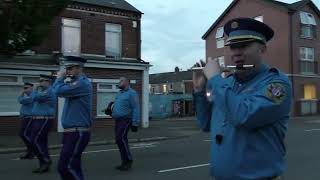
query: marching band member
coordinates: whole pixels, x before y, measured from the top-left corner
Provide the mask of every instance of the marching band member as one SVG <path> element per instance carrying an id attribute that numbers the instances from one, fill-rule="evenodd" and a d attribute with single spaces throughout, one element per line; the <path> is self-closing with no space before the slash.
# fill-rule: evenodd
<path id="1" fill-rule="evenodd" d="M 206 63 L 202 62 L 195 65 L 195 67 L 204 66 L 203 70 L 197 70 L 193 72 L 194 94 L 195 107 L 198 121 L 200 126 L 204 131 L 211 132 L 211 175 L 217 180 L 279 179 L 285 170 L 286 166 L 284 158 L 286 152 L 284 139 L 287 131 L 291 103 L 292 89 L 291 84 L 287 76 L 282 72 L 276 68 L 272 68 L 263 62 L 263 58 L 267 50 L 266 43 L 273 37 L 274 33 L 272 29 L 264 23 L 248 18 L 237 18 L 231 20 L 225 24 L 224 31 L 228 36 L 226 45 L 229 46 L 232 61 L 237 67 L 234 73 L 225 78 L 220 77 L 221 70 L 217 62 L 211 60 Z M 250 68 L 241 68 L 246 65 L 254 65 Z"/>
<path id="2" fill-rule="evenodd" d="M 83 67 L 87 60 L 80 57 L 70 56 L 66 56 L 65 61 L 66 71 L 62 71 L 58 72 L 56 81 L 53 86 L 57 96 L 65 98 L 65 102 L 61 122 L 64 129 L 62 142 L 63 146 L 60 155 L 58 170 L 62 179 L 65 180 L 83 180 L 84 178 L 81 166 L 81 159 L 82 153 L 88 144 L 90 139 L 90 128 L 92 124 L 92 119 L 91 115 L 92 109 L 92 87 L 91 83 L 87 77 L 83 72 Z"/>
<path id="3" fill-rule="evenodd" d="M 34 105 L 32 111 L 31 136 L 32 147 L 36 155 L 39 160 L 40 164 L 39 168 L 35 169 L 32 173 L 44 173 L 48 171 L 51 164 L 51 160 L 49 156 L 48 147 L 48 134 L 50 129 L 51 129 L 54 118 L 56 111 L 56 104 L 57 98 L 53 92 L 52 85 L 54 78 L 53 76 L 44 75 L 40 75 L 40 84 L 33 93 L 32 97 L 34 102 Z"/>

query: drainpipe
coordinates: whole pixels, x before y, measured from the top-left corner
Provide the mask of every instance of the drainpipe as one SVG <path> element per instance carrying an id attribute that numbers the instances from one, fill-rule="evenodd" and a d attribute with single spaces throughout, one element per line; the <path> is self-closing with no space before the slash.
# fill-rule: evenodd
<path id="1" fill-rule="evenodd" d="M 294 58 L 293 51 L 293 19 L 294 11 L 290 10 L 289 9 L 288 15 L 289 13 L 289 25 L 290 29 L 289 36 L 289 45 L 290 43 L 289 52 L 290 69 L 292 88 L 293 101 L 294 103 L 293 105 L 295 114 L 292 115 L 297 115 L 296 108 L 295 94 L 294 71 L 294 61 L 293 56 Z M 301 107 L 300 108 L 301 110 Z"/>

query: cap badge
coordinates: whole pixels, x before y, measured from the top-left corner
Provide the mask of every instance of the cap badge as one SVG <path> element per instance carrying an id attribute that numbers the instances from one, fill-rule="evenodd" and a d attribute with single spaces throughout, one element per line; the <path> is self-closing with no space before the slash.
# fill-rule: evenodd
<path id="1" fill-rule="evenodd" d="M 232 22 L 231 24 L 231 28 L 234 29 L 238 28 L 239 27 L 239 23 L 235 21 L 236 22 Z"/>

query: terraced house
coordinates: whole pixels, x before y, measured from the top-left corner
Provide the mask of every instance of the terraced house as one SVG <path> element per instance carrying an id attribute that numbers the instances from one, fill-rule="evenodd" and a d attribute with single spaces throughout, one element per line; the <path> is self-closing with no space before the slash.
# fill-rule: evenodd
<path id="1" fill-rule="evenodd" d="M 85 72 L 92 81 L 94 89 L 94 105 L 93 109 L 94 125 L 97 128 L 113 124 L 109 117 L 106 117 L 102 111 L 105 107 L 107 103 L 114 99 L 115 95 L 119 90 L 117 87 L 118 80 L 120 76 L 127 76 L 131 81 L 132 86 L 139 94 L 141 103 L 142 121 L 144 127 L 148 127 L 148 105 L 149 79 L 149 63 L 141 59 L 141 17 L 144 14 L 124 0 L 73 0 L 61 13 L 60 15 L 54 18 L 51 24 L 49 34 L 40 45 L 31 49 L 20 55 L 9 59 L 5 58 L 0 58 L 0 97 L 1 101 L 0 106 L 0 134 L 16 134 L 19 126 L 19 106 L 17 102 L 17 97 L 22 89 L 23 82 L 37 82 L 39 78 L 39 74 L 51 74 L 59 70 L 61 63 L 59 55 L 72 55 L 85 57 L 88 61 Z M 62 112 L 62 100 L 59 100 L 58 106 L 57 119 Z"/>
<path id="2" fill-rule="evenodd" d="M 202 37 L 206 43 L 206 59 L 215 58 L 219 59 L 220 63 L 230 64 L 230 54 L 227 47 L 224 46 L 226 38 L 223 31 L 223 25 L 231 19 L 238 17 L 247 17 L 254 18 L 267 24 L 273 28 L 275 32 L 275 36 L 268 44 L 268 52 L 266 56 L 266 62 L 272 66 L 280 69 L 286 73 L 291 80 L 294 89 L 293 96 L 294 101 L 292 115 L 297 116 L 302 115 L 319 114 L 320 110 L 319 102 L 320 90 L 320 74 L 319 70 L 320 50 L 320 12 L 317 6 L 310 0 L 303 0 L 290 4 L 272 0 L 234 0 L 229 6 L 212 25 Z"/>

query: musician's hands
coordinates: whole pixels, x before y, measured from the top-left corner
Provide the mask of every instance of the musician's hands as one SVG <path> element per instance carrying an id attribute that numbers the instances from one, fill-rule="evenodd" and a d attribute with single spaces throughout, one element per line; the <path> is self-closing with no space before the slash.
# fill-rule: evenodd
<path id="1" fill-rule="evenodd" d="M 65 70 L 61 70 L 57 72 L 57 78 L 65 77 L 66 75 L 66 71 Z"/>
<path id="2" fill-rule="evenodd" d="M 208 80 L 212 78 L 212 77 L 221 73 L 221 69 L 219 64 L 217 60 L 208 59 L 208 61 L 205 66 L 203 70 L 203 71 L 205 75 Z"/>
<path id="3" fill-rule="evenodd" d="M 204 90 L 206 85 L 207 80 L 203 72 L 204 71 L 200 69 L 198 70 L 194 70 L 193 73 L 193 87 L 195 92 L 198 92 Z M 201 61 L 196 63 L 193 67 L 204 67 L 205 65 L 205 64 L 201 59 Z"/>
<path id="4" fill-rule="evenodd" d="M 207 80 L 212 78 L 212 77 L 221 73 L 221 69 L 219 64 L 217 60 L 213 60 L 209 59 L 207 63 L 201 60 L 201 61 L 196 63 L 193 67 L 205 67 L 201 70 L 195 70 L 193 73 L 193 83 L 194 91 L 197 91 L 195 92 L 201 91 L 205 89 L 206 82 Z"/>

